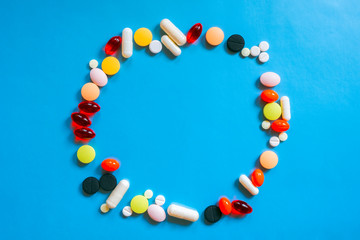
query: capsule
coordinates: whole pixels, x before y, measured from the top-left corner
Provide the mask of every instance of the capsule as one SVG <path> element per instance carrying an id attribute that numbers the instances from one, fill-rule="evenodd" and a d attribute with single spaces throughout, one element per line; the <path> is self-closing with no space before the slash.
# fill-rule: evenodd
<path id="1" fill-rule="evenodd" d="M 161 38 L 161 41 L 166 48 L 175 56 L 179 56 L 181 54 L 181 50 L 167 35 L 163 35 Z"/>
<path id="2" fill-rule="evenodd" d="M 81 127 L 83 128 L 79 128 L 75 129 L 74 133 L 78 138 L 83 139 L 85 140 L 94 138 L 96 134 L 95 135 L 94 131 L 89 128 L 85 127 Z"/>
<path id="3" fill-rule="evenodd" d="M 121 180 L 115 188 L 111 193 L 109 197 L 107 198 L 106 202 L 107 206 L 111 209 L 116 208 L 116 207 L 122 199 L 125 194 L 130 186 L 129 181 L 125 180 Z"/>
<path id="4" fill-rule="evenodd" d="M 105 52 L 107 55 L 111 55 L 115 54 L 118 49 L 119 49 L 121 45 L 122 39 L 120 36 L 114 36 L 109 40 L 105 46 Z"/>
<path id="5" fill-rule="evenodd" d="M 267 89 L 268 90 L 264 90 L 261 94 L 261 99 L 266 102 L 271 103 L 277 101 L 279 96 L 278 95 L 275 91 Z"/>
<path id="6" fill-rule="evenodd" d="M 106 159 L 101 163 L 101 168 L 102 166 L 103 170 L 110 172 L 116 171 L 119 168 L 120 164 L 116 159 Z"/>
<path id="7" fill-rule="evenodd" d="M 222 213 L 222 214 L 227 215 L 231 213 L 232 211 L 232 207 L 231 203 L 229 199 L 225 197 L 222 197 L 219 201 L 218 203 L 220 210 Z"/>
<path id="8" fill-rule="evenodd" d="M 187 39 L 187 43 L 191 44 L 195 42 L 200 36 L 202 32 L 202 24 L 200 23 L 196 23 L 196 24 L 192 26 L 188 32 L 186 37 Z"/>
<path id="9" fill-rule="evenodd" d="M 129 28 L 125 28 L 122 33 L 122 56 L 125 58 L 129 58 L 132 56 L 133 52 L 133 33 L 131 29 Z"/>
<path id="10" fill-rule="evenodd" d="M 259 169 L 255 169 L 252 174 L 251 177 L 252 182 L 254 186 L 259 187 L 263 184 L 264 180 L 264 175 L 263 171 Z"/>
<path id="11" fill-rule="evenodd" d="M 96 103 L 92 101 L 85 101 L 81 102 L 78 106 L 78 107 L 82 113 L 91 114 L 93 114 L 99 111 L 100 110 L 100 106 Z"/>
<path id="12" fill-rule="evenodd" d="M 253 195 L 257 195 L 259 193 L 259 189 L 253 185 L 253 184 L 249 178 L 245 175 L 244 174 L 239 177 L 239 181 L 244 187 L 245 188 Z"/>
<path id="13" fill-rule="evenodd" d="M 160 22 L 160 26 L 163 31 L 179 46 L 183 46 L 186 42 L 186 37 L 172 22 L 168 19 L 164 19 Z"/>
<path id="14" fill-rule="evenodd" d="M 287 121 L 283 120 L 278 120 L 274 121 L 271 125 L 272 130 L 273 130 L 277 132 L 283 132 L 287 131 L 290 127 L 289 123 Z"/>
<path id="15" fill-rule="evenodd" d="M 287 96 L 283 96 L 283 98 L 282 96 L 280 100 L 282 111 L 282 117 L 284 120 L 289 121 L 291 118 L 290 105 L 290 101 L 288 97 Z"/>
<path id="16" fill-rule="evenodd" d="M 252 207 L 245 202 L 240 200 L 234 200 L 232 203 L 232 214 L 237 215 L 241 215 L 248 214 L 252 212 Z"/>
<path id="17" fill-rule="evenodd" d="M 193 222 L 197 221 L 199 218 L 199 213 L 195 210 L 172 203 L 168 208 L 167 211 L 168 214 L 173 217 L 186 220 Z"/>
<path id="18" fill-rule="evenodd" d="M 73 113 L 72 112 L 71 117 L 74 123 L 80 126 L 87 127 L 91 125 L 91 122 L 89 118 L 84 114 L 76 112 L 77 113 Z"/>

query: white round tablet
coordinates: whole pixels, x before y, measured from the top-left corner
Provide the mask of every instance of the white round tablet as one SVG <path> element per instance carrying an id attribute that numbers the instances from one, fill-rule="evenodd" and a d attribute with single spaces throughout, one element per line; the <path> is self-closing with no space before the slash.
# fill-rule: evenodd
<path id="1" fill-rule="evenodd" d="M 98 61 L 94 59 L 93 59 L 89 62 L 89 66 L 91 69 L 99 67 L 98 66 Z"/>
<path id="2" fill-rule="evenodd" d="M 259 47 L 262 52 L 267 51 L 269 48 L 269 43 L 266 41 L 262 41 L 261 43 L 260 41 Z"/>
<path id="3" fill-rule="evenodd" d="M 152 198 L 153 196 L 153 191 L 149 189 L 145 191 L 144 196 L 148 199 Z"/>
<path id="4" fill-rule="evenodd" d="M 160 206 L 164 205 L 165 203 L 165 197 L 162 195 L 158 195 L 155 200 L 155 203 Z"/>
<path id="5" fill-rule="evenodd" d="M 260 53 L 259 57 L 258 57 L 260 62 L 264 63 L 268 61 L 269 59 L 269 54 L 265 52 L 261 52 L 263 53 Z"/>
<path id="6" fill-rule="evenodd" d="M 241 51 L 241 55 L 244 57 L 248 57 L 250 54 L 250 49 L 248 48 L 243 48 Z"/>
<path id="7" fill-rule="evenodd" d="M 162 49 L 162 44 L 161 42 L 157 40 L 153 40 L 153 42 L 152 40 L 149 46 L 149 50 L 154 54 L 155 54 L 159 53 Z"/>
<path id="8" fill-rule="evenodd" d="M 274 136 L 270 138 L 269 143 L 272 147 L 275 147 L 279 145 L 280 143 L 280 139 L 276 136 Z"/>
<path id="9" fill-rule="evenodd" d="M 261 125 L 264 130 L 268 130 L 270 128 L 271 124 L 269 121 L 265 120 L 266 121 L 263 121 Z"/>
<path id="10" fill-rule="evenodd" d="M 279 134 L 279 139 L 282 141 L 286 141 L 288 138 L 288 136 L 286 132 L 283 132 Z"/>
<path id="11" fill-rule="evenodd" d="M 260 48 L 258 46 L 255 46 L 251 47 L 251 48 L 250 52 L 251 56 L 255 57 L 259 55 L 260 53 Z"/>
<path id="12" fill-rule="evenodd" d="M 102 213 L 106 213 L 110 210 L 106 203 L 105 203 L 100 206 L 100 210 Z"/>
<path id="13" fill-rule="evenodd" d="M 127 217 L 131 216 L 133 212 L 132 211 L 130 206 L 125 206 L 122 210 L 122 214 L 126 217 Z"/>

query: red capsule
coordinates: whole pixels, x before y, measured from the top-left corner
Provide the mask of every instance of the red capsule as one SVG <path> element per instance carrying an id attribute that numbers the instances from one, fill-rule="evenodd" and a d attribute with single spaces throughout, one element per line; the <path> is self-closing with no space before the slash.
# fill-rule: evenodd
<path id="1" fill-rule="evenodd" d="M 106 159 L 101 163 L 101 167 L 106 171 L 111 172 L 115 171 L 119 168 L 120 164 L 116 159 Z"/>
<path id="2" fill-rule="evenodd" d="M 248 214 L 252 212 L 252 208 L 246 202 L 239 200 L 234 200 L 232 203 L 232 214 L 237 215 L 239 215 Z"/>
<path id="3" fill-rule="evenodd" d="M 202 24 L 198 23 L 196 24 L 190 28 L 190 29 L 187 34 L 187 43 L 191 44 L 195 42 L 200 36 L 202 32 Z"/>
<path id="4" fill-rule="evenodd" d="M 77 137 L 81 139 L 88 140 L 86 139 L 91 139 L 95 137 L 95 135 L 94 131 L 89 128 L 85 127 L 81 128 L 75 129 L 74 133 L 76 136 Z"/>
<path id="5" fill-rule="evenodd" d="M 273 130 L 277 132 L 284 132 L 288 130 L 290 126 L 288 122 L 284 120 L 278 120 L 274 121 L 271 125 L 272 130 Z"/>
<path id="6" fill-rule="evenodd" d="M 266 102 L 271 103 L 277 101 L 279 97 L 277 93 L 273 90 L 267 89 L 268 90 L 264 90 L 261 94 L 261 99 Z"/>
<path id="7" fill-rule="evenodd" d="M 111 38 L 107 43 L 105 47 L 105 53 L 109 55 L 111 55 L 115 54 L 118 49 L 119 49 L 121 45 L 122 39 L 120 36 L 115 36 Z"/>
<path id="8" fill-rule="evenodd" d="M 75 123 L 80 126 L 87 127 L 91 125 L 91 122 L 89 118 L 85 114 L 81 113 L 72 113 L 71 116 L 72 119 L 74 123 Z"/>
<path id="9" fill-rule="evenodd" d="M 99 111 L 100 110 L 100 106 L 96 103 L 92 101 L 85 101 L 81 102 L 78 106 L 78 107 L 81 111 L 82 112 L 89 114 L 93 114 Z"/>

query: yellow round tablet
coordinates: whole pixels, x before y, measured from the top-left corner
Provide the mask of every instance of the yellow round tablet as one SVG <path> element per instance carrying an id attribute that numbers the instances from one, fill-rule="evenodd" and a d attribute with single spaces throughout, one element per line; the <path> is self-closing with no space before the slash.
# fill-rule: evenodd
<path id="1" fill-rule="evenodd" d="M 223 41 L 224 37 L 224 32 L 218 27 L 213 27 L 209 29 L 206 34 L 206 39 L 209 44 L 213 46 L 217 46 L 218 45 Z"/>
<path id="2" fill-rule="evenodd" d="M 269 103 L 264 106 L 263 111 L 264 116 L 269 120 L 276 120 L 280 117 L 282 112 L 281 110 L 281 106 L 277 103 L 273 102 L 274 103 Z"/>
<path id="3" fill-rule="evenodd" d="M 84 99 L 88 101 L 93 101 L 97 99 L 99 97 L 100 91 L 99 87 L 96 84 L 92 83 L 87 83 L 85 84 L 84 84 L 81 90 L 81 94 Z"/>
<path id="4" fill-rule="evenodd" d="M 266 169 L 271 169 L 275 167 L 277 165 L 278 161 L 278 157 L 276 153 L 272 151 L 266 151 L 262 153 L 260 157 L 260 162 L 261 166 L 265 168 Z"/>
<path id="5" fill-rule="evenodd" d="M 131 201 L 130 206 L 133 212 L 134 212 L 138 214 L 142 214 L 143 213 L 147 210 L 149 205 L 148 200 L 145 196 L 141 195 L 136 195 Z"/>
<path id="6" fill-rule="evenodd" d="M 113 75 L 117 73 L 119 71 L 120 67 L 120 63 L 117 58 L 110 56 L 108 57 L 107 57 L 103 60 L 101 65 L 103 72 L 107 74 L 108 75 Z"/>
<path id="7" fill-rule="evenodd" d="M 134 36 L 134 40 L 136 43 L 138 45 L 142 47 L 148 46 L 151 43 L 152 39 L 152 34 L 150 30 L 146 28 L 140 28 L 135 32 Z"/>
<path id="8" fill-rule="evenodd" d="M 79 161 L 85 164 L 87 164 L 93 161 L 95 157 L 95 152 L 94 148 L 89 145 L 82 145 L 77 151 L 77 157 Z"/>

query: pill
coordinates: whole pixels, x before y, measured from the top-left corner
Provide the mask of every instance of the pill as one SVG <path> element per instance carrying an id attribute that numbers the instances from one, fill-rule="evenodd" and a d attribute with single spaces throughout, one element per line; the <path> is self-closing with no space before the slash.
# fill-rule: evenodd
<path id="1" fill-rule="evenodd" d="M 110 172 L 116 171 L 119 167 L 120 165 L 119 161 L 115 160 L 117 159 L 107 158 L 109 159 L 105 159 L 101 164 L 101 168 L 102 166 L 103 170 Z"/>
<path id="2" fill-rule="evenodd" d="M 288 134 L 284 132 L 283 132 L 279 134 L 279 139 L 282 141 L 286 141 L 288 138 Z"/>
<path id="3" fill-rule="evenodd" d="M 91 69 L 96 68 L 97 68 L 98 64 L 98 61 L 94 59 L 93 59 L 89 62 L 89 66 Z"/>
<path id="4" fill-rule="evenodd" d="M 162 195 L 158 195 L 155 199 L 155 203 L 160 206 L 164 205 L 165 203 L 165 197 Z"/>
<path id="5" fill-rule="evenodd" d="M 260 53 L 260 48 L 257 46 L 253 46 L 252 48 L 251 46 L 250 52 L 251 56 L 255 57 L 259 55 Z"/>
<path id="6" fill-rule="evenodd" d="M 211 223 L 215 223 L 221 219 L 222 213 L 219 207 L 215 205 L 211 205 L 206 208 L 204 212 L 204 216 L 207 221 L 207 222 Z"/>
<path id="7" fill-rule="evenodd" d="M 284 120 L 289 121 L 291 118 L 290 105 L 290 101 L 288 97 L 287 96 L 283 96 L 283 98 L 282 96 L 280 100 L 282 111 L 282 117 Z"/>
<path id="8" fill-rule="evenodd" d="M 283 132 L 287 131 L 290 127 L 289 123 L 287 121 L 283 120 L 278 120 L 274 121 L 271 125 L 272 130 L 273 130 L 277 132 Z"/>
<path id="9" fill-rule="evenodd" d="M 266 41 L 262 41 L 261 43 L 260 41 L 259 47 L 262 52 L 264 52 L 268 50 L 269 48 L 269 43 Z"/>
<path id="10" fill-rule="evenodd" d="M 258 57 L 259 61 L 262 63 L 266 63 L 269 59 L 269 54 L 265 52 L 261 52 Z"/>
<path id="11" fill-rule="evenodd" d="M 272 136 L 269 141 L 270 146 L 275 147 L 277 147 L 280 143 L 280 139 L 276 136 Z"/>
<path id="12" fill-rule="evenodd" d="M 152 198 L 153 196 L 153 191 L 149 189 L 145 191 L 144 196 L 148 199 Z"/>
<path id="13" fill-rule="evenodd" d="M 274 120 L 278 119 L 281 115 L 281 107 L 278 103 L 272 102 L 274 103 L 269 103 L 265 105 L 263 109 L 263 113 L 266 119 L 273 121 Z"/>
<path id="14" fill-rule="evenodd" d="M 261 94 L 261 99 L 264 101 L 269 103 L 277 101 L 279 97 L 277 93 L 273 90 L 267 89 L 268 90 L 264 90 Z"/>
<path id="15" fill-rule="evenodd" d="M 87 83 L 85 84 L 84 84 L 81 90 L 81 94 L 84 99 L 88 101 L 93 101 L 97 99 L 99 97 L 100 91 L 99 87 L 96 84 L 92 83 Z"/>
<path id="16" fill-rule="evenodd" d="M 233 208 L 232 214 L 237 215 L 242 215 L 251 213 L 253 211 L 250 205 L 249 206 L 246 202 L 239 200 L 234 200 L 232 203 L 232 210 Z"/>
<path id="17" fill-rule="evenodd" d="M 262 170 L 260 169 L 255 169 L 252 174 L 251 176 L 251 180 L 252 182 L 255 187 L 259 187 L 263 184 L 264 180 L 264 174 Z"/>
<path id="18" fill-rule="evenodd" d="M 262 153 L 260 157 L 260 162 L 261 166 L 265 168 L 266 169 L 271 169 L 275 167 L 277 165 L 278 161 L 278 157 L 276 153 L 272 151 L 266 151 Z"/>
<path id="19" fill-rule="evenodd" d="M 244 39 L 241 35 L 237 34 L 234 34 L 230 36 L 227 41 L 227 45 L 228 49 L 232 51 L 233 52 L 238 52 L 242 50 L 245 44 L 245 40 Z"/>
<path id="20" fill-rule="evenodd" d="M 199 218 L 199 214 L 196 210 L 186 207 L 176 204 L 172 203 L 167 209 L 167 213 L 171 216 L 177 218 L 187 220 L 193 222 L 197 221 Z"/>
<path id="21" fill-rule="evenodd" d="M 163 222 L 166 218 L 166 214 L 164 209 L 158 205 L 154 204 L 152 204 L 148 207 L 147 212 L 148 214 L 151 219 L 157 222 Z"/>
<path id="22" fill-rule="evenodd" d="M 106 203 L 105 203 L 100 206 L 100 210 L 102 213 L 106 213 L 110 210 Z"/>
<path id="23" fill-rule="evenodd" d="M 133 212 L 132 211 L 130 206 L 125 206 L 122 210 L 122 212 L 123 216 L 127 217 L 131 216 Z"/>
<path id="24" fill-rule="evenodd" d="M 82 188 L 84 192 L 85 193 L 90 195 L 96 193 L 99 189 L 99 181 L 94 177 L 87 177 L 82 183 Z"/>
<path id="25" fill-rule="evenodd" d="M 264 86 L 269 87 L 273 87 L 279 84 L 281 79 L 279 75 L 273 72 L 264 72 L 260 77 L 260 81 Z"/>
<path id="26" fill-rule="evenodd" d="M 74 133 L 76 137 L 82 140 L 89 140 L 95 137 L 96 136 L 95 132 L 91 129 L 86 127 L 80 127 L 82 128 L 78 128 L 74 130 Z"/>
<path id="27" fill-rule="evenodd" d="M 105 86 L 108 82 L 108 78 L 107 76 L 101 69 L 97 68 L 93 68 L 90 72 L 90 78 L 94 84 L 95 83 L 97 86 L 101 87 Z"/>
<path id="28" fill-rule="evenodd" d="M 161 28 L 169 37 L 171 39 L 179 46 L 181 46 L 185 44 L 187 39 L 186 40 L 186 36 L 168 19 L 164 19 L 160 22 L 160 26 Z"/>
<path id="29" fill-rule="evenodd" d="M 108 55 L 112 55 L 116 53 L 120 47 L 121 46 L 122 38 L 119 36 L 114 36 L 109 40 L 105 46 L 105 53 Z"/>
<path id="30" fill-rule="evenodd" d="M 94 148 L 89 145 L 82 145 L 77 151 L 77 157 L 80 162 L 86 164 L 92 162 L 94 159 L 96 154 Z"/>
<path id="31" fill-rule="evenodd" d="M 116 207 L 119 203 L 125 194 L 129 187 L 130 186 L 129 181 L 125 180 L 121 180 L 115 188 L 111 193 L 109 197 L 107 198 L 106 203 L 110 209 L 112 209 Z"/>
<path id="32" fill-rule="evenodd" d="M 230 214 L 232 210 L 232 206 L 230 200 L 228 198 L 224 197 L 223 197 L 219 200 L 218 204 L 221 212 L 225 215 L 229 215 Z"/>
<path id="33" fill-rule="evenodd" d="M 196 24 L 192 26 L 188 32 L 186 37 L 187 39 L 187 43 L 192 44 L 199 38 L 202 32 L 202 24 L 200 23 L 196 23 Z"/>
<path id="34" fill-rule="evenodd" d="M 100 186 L 103 190 L 108 191 L 113 191 L 117 184 L 117 180 L 115 176 L 109 173 L 105 173 L 100 179 Z"/>
<path id="35" fill-rule="evenodd" d="M 80 126 L 87 127 L 91 125 L 91 122 L 87 115 L 86 115 L 82 113 L 72 113 L 71 116 L 72 121 L 77 125 Z"/>
<path id="36" fill-rule="evenodd" d="M 117 73 L 119 71 L 120 67 L 120 63 L 117 58 L 110 56 L 108 57 L 107 57 L 103 60 L 101 65 L 103 72 L 107 74 L 108 75 L 113 75 Z"/>
<path id="37" fill-rule="evenodd" d="M 224 32 L 218 27 L 211 27 L 207 32 L 205 36 L 206 38 L 206 40 L 210 45 L 215 46 L 220 45 L 224 38 Z"/>
<path id="38" fill-rule="evenodd" d="M 78 106 L 78 107 L 82 113 L 91 114 L 93 114 L 99 111 L 100 110 L 100 106 L 96 103 L 92 101 L 85 101 L 81 102 Z"/>
<path id="39" fill-rule="evenodd" d="M 155 54 L 159 53 L 162 49 L 162 45 L 160 41 L 156 40 L 154 40 L 150 43 L 149 48 L 150 52 L 154 54 Z"/>
<path id="40" fill-rule="evenodd" d="M 268 121 L 266 120 L 262 122 L 262 125 L 261 125 L 264 130 L 268 130 L 271 126 L 271 123 Z"/>
<path id="41" fill-rule="evenodd" d="M 142 195 L 138 195 L 134 197 L 133 197 L 130 203 L 131 210 L 136 213 L 139 214 L 145 213 L 149 206 L 148 199 Z"/>
<path id="42" fill-rule="evenodd" d="M 244 57 L 248 57 L 250 54 L 250 49 L 248 48 L 243 48 L 241 51 L 241 55 Z"/>
<path id="43" fill-rule="evenodd" d="M 122 32 L 122 47 L 121 45 L 122 51 L 122 56 L 125 58 L 129 58 L 132 56 L 133 52 L 133 34 L 131 29 L 129 28 L 124 28 Z"/>
<path id="44" fill-rule="evenodd" d="M 259 193 L 259 189 L 253 185 L 253 183 L 251 181 L 246 175 L 242 174 L 239 178 L 239 181 L 242 186 L 246 189 L 253 195 L 257 195 Z"/>
<path id="45" fill-rule="evenodd" d="M 136 44 L 142 47 L 148 46 L 151 43 L 152 39 L 152 34 L 150 30 L 146 28 L 139 28 L 139 29 L 135 31 L 134 36 L 134 40 Z"/>
<path id="46" fill-rule="evenodd" d="M 179 56 L 181 54 L 181 50 L 167 35 L 163 35 L 161 38 L 161 41 L 166 48 L 175 56 Z"/>

